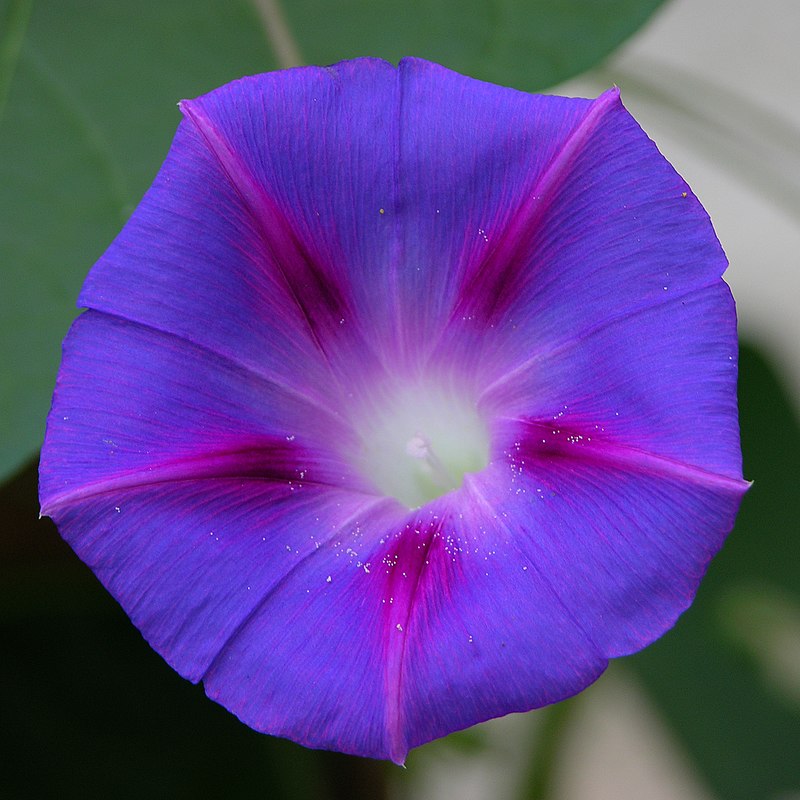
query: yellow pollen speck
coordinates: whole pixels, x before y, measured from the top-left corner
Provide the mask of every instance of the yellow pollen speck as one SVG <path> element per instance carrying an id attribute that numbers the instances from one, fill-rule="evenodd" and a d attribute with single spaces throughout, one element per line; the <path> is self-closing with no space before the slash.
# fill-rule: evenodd
<path id="1" fill-rule="evenodd" d="M 381 215 L 385 214 L 385 209 L 380 207 L 379 212 Z"/>

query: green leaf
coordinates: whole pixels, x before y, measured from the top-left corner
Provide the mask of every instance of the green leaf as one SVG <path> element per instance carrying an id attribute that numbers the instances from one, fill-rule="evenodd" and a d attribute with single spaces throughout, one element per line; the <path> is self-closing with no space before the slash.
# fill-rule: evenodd
<path id="1" fill-rule="evenodd" d="M 426 58 L 471 76 L 529 91 L 551 87 L 595 65 L 646 22 L 663 0 L 452 0 L 339 0 L 287 0 L 284 4 L 287 21 L 296 38 L 301 56 L 308 62 L 329 63 L 361 55 L 377 55 L 393 62 L 410 55 Z"/>
<path id="2" fill-rule="evenodd" d="M 154 177 L 180 119 L 176 101 L 205 92 L 242 75 L 276 68 L 259 18 L 248 2 L 224 0 L 140 0 L 130 3 L 83 0 L 73 2 L 16 0 L 0 4 L 0 281 L 3 303 L 0 315 L 0 478 L 18 468 L 40 445 L 60 354 L 60 343 L 76 313 L 75 299 L 88 269 L 109 244 Z"/>
<path id="3" fill-rule="evenodd" d="M 793 406 L 767 363 L 753 350 L 743 346 L 740 361 L 740 416 L 746 477 L 755 483 L 744 500 L 736 526 L 722 551 L 712 563 L 695 603 L 668 635 L 625 663 L 634 667 L 703 776 L 718 796 L 731 800 L 786 796 L 800 792 L 800 590 L 800 497 L 796 485 L 800 469 L 800 430 Z"/>

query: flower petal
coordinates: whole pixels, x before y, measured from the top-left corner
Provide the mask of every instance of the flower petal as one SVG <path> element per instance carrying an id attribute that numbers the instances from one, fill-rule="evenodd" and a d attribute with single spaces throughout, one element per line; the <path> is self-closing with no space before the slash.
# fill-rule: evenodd
<path id="1" fill-rule="evenodd" d="M 469 353 L 481 347 L 481 361 L 487 383 L 528 363 L 534 366 L 537 356 L 569 343 L 580 343 L 596 328 L 707 287 L 719 286 L 727 263 L 707 215 L 689 188 L 624 108 L 615 89 L 597 99 L 548 164 L 519 199 L 511 222 L 492 231 L 492 247 L 464 280 L 449 328 L 440 346 L 441 358 L 447 359 L 454 348 Z"/>
<path id="2" fill-rule="evenodd" d="M 407 747 L 413 747 L 454 730 L 514 711 L 524 711 L 570 697 L 595 680 L 605 668 L 608 660 L 581 624 L 581 609 L 564 603 L 546 570 L 531 556 L 526 542 L 520 538 L 512 520 L 506 520 L 503 507 L 488 507 L 478 491 L 467 488 L 448 496 L 432 515 L 427 528 L 418 522 L 388 549 L 396 594 L 405 587 L 404 647 L 395 657 L 399 662 L 397 685 L 399 696 L 397 723 Z"/>
<path id="3" fill-rule="evenodd" d="M 396 217 L 395 248 L 392 264 L 396 313 L 403 325 L 401 352 L 425 358 L 438 340 L 447 321 L 471 314 L 459 306 L 461 295 L 485 269 L 486 259 L 520 214 L 518 210 L 592 107 L 590 100 L 534 95 L 475 81 L 424 61 L 409 58 L 399 64 L 400 97 L 397 131 L 396 199 L 392 207 Z"/>
<path id="4" fill-rule="evenodd" d="M 335 537 L 348 516 L 381 501 L 364 495 L 357 496 L 325 487 L 260 478 L 214 476 L 115 488 L 80 498 L 56 509 L 54 515 L 63 536 L 116 598 L 151 645 L 183 676 L 198 682 L 242 624 L 295 568 Z M 276 615 L 276 624 L 285 624 L 288 614 L 287 609 Z M 248 704 L 259 705 L 263 698 L 253 697 Z M 244 715 L 235 705 L 231 710 Z"/>
<path id="5" fill-rule="evenodd" d="M 43 511 L 58 520 L 60 508 L 91 495 L 133 486 L 204 477 L 262 476 L 271 480 L 296 480 L 363 490 L 365 483 L 337 453 L 353 449 L 352 433 L 332 411 L 294 391 L 285 388 L 181 338 L 89 310 L 76 321 L 67 338 L 40 464 L 40 495 Z"/>
<path id="6" fill-rule="evenodd" d="M 508 459 L 467 480 L 461 491 L 447 497 L 453 513 L 439 510 L 439 540 L 400 541 L 402 574 L 413 578 L 400 680 L 401 716 L 411 747 L 460 727 L 511 711 L 526 710 L 562 699 L 590 684 L 600 673 L 609 659 L 637 651 L 666 632 L 691 602 L 709 562 L 731 528 L 747 483 L 694 470 L 620 447 L 584 444 L 580 453 L 566 440 L 542 445 L 550 430 L 532 424 L 516 426 Z M 423 565 L 413 572 L 414 550 L 425 544 Z"/>
<path id="7" fill-rule="evenodd" d="M 739 504 L 749 485 L 743 480 L 714 474 L 605 440 L 584 438 L 564 430 L 554 436 L 550 424 L 522 420 L 509 424 L 504 436 L 508 455 L 469 485 L 500 518 L 515 542 L 550 580 L 561 601 L 579 617 L 581 625 L 607 658 L 635 652 L 665 632 L 692 601 L 702 575 L 732 527 Z"/>
<path id="8" fill-rule="evenodd" d="M 584 441 L 603 440 L 679 461 L 727 477 L 741 479 L 741 455 L 737 414 L 736 384 L 738 351 L 735 329 L 729 324 L 735 313 L 728 286 L 719 283 L 622 316 L 585 333 L 581 338 L 547 350 L 535 350 L 525 362 L 484 389 L 482 404 L 488 417 L 500 420 L 519 417 L 537 420 L 555 436 L 571 435 Z M 494 437 L 499 446 L 503 436 Z"/>
<path id="9" fill-rule="evenodd" d="M 190 117 L 181 123 L 168 156 L 154 183 L 127 224 L 90 272 L 78 301 L 81 305 L 139 323 L 182 338 L 251 371 L 327 402 L 331 392 L 343 385 L 340 358 L 337 371 L 331 363 L 337 339 L 356 338 L 361 345 L 357 357 L 363 373 L 369 371 L 370 351 L 351 328 L 340 327 L 345 321 L 336 287 L 317 278 L 317 294 L 311 298 L 329 316 L 336 312 L 336 331 L 320 329 L 319 314 L 314 314 L 304 294 L 287 277 L 287 270 L 304 268 L 304 277 L 315 274 L 309 254 L 276 211 L 272 219 L 264 219 L 272 204 L 266 190 L 258 196 L 256 206 L 248 190 L 251 180 L 245 169 L 231 176 L 231 167 L 208 142 L 209 132 Z"/>
<path id="10" fill-rule="evenodd" d="M 298 377 L 287 365 L 303 364 L 304 383 L 321 387 L 362 385 L 384 365 L 415 368 L 436 344 L 446 323 L 498 313 L 539 271 L 530 268 L 527 251 L 541 245 L 540 230 L 550 231 L 549 218 L 572 200 L 573 171 L 585 169 L 596 149 L 595 138 L 612 141 L 620 132 L 655 149 L 625 113 L 613 92 L 596 101 L 531 95 L 478 82 L 423 61 L 406 58 L 397 69 L 379 60 L 363 59 L 325 68 L 307 68 L 243 79 L 181 105 L 185 115 L 166 163 L 128 225 L 90 273 L 80 303 L 175 333 L 286 382 Z M 625 156 L 627 139 L 614 149 L 610 175 Z"/>
<path id="11" fill-rule="evenodd" d="M 208 693 L 257 729 L 284 735 L 304 743 L 404 762 L 408 749 L 454 730 L 513 710 L 525 710 L 572 695 L 597 677 L 607 662 L 534 564 L 526 575 L 527 564 L 505 529 L 482 510 L 474 515 L 464 514 L 461 504 L 444 500 L 405 515 L 390 506 L 378 507 L 338 533 L 331 547 L 302 562 L 242 625 L 204 677 Z"/>
<path id="12" fill-rule="evenodd" d="M 485 229 L 494 232 L 507 226 L 509 217 L 591 106 L 590 101 L 537 96 L 483 84 L 424 61 L 405 59 L 398 68 L 377 60 L 363 59 L 324 69 L 308 68 L 244 79 L 183 105 L 183 109 L 262 222 L 260 227 L 273 252 L 286 256 L 280 268 L 295 297 L 301 297 L 321 336 L 336 334 L 340 321 L 361 331 L 392 367 L 428 351 L 451 313 L 466 269 L 476 266 L 487 249 Z M 306 259 L 292 257 L 293 243 L 302 243 Z"/>

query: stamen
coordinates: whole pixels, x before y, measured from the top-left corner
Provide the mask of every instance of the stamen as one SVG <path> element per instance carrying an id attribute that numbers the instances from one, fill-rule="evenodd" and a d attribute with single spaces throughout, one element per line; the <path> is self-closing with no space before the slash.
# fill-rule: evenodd
<path id="1" fill-rule="evenodd" d="M 424 434 L 417 432 L 406 444 L 406 454 L 420 461 L 420 466 L 424 468 L 433 483 L 445 491 L 458 488 L 459 483 L 432 449 L 430 441 Z"/>
<path id="2" fill-rule="evenodd" d="M 362 447 L 357 457 L 356 466 L 378 491 L 395 498 L 410 508 L 416 508 L 461 487 L 465 473 L 479 472 L 488 464 L 489 438 L 485 424 L 469 394 L 449 387 L 443 389 L 431 383 L 409 381 L 405 385 L 376 386 L 375 397 L 370 398 L 370 407 L 354 419 L 354 426 L 361 436 Z"/>

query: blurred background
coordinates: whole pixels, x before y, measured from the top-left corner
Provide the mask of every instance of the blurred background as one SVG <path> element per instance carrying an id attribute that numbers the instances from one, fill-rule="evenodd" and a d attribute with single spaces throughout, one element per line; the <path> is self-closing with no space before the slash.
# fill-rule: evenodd
<path id="1" fill-rule="evenodd" d="M 800 800 L 800 429 L 797 422 L 800 391 L 800 5 L 794 0 L 507 0 L 503 2 L 307 0 L 144 0 L 135 4 L 84 0 L 0 0 L 0 628 L 0 798 L 87 797 L 441 798 L 651 800 Z M 710 569 L 693 606 L 665 637 L 640 654 L 616 662 L 591 689 L 559 706 L 490 722 L 411 752 L 406 769 L 315 751 L 252 732 L 165 666 L 46 520 L 38 520 L 36 461 L 64 337 L 84 274 L 115 235 L 155 175 L 178 123 L 177 99 L 195 96 L 237 77 L 299 63 L 327 63 L 358 55 L 421 55 L 470 75 L 525 90 L 591 97 L 617 83 L 624 102 L 705 204 L 732 264 L 726 276 L 737 300 L 741 332 L 740 401 L 745 477 L 755 480 L 730 539 Z"/>

